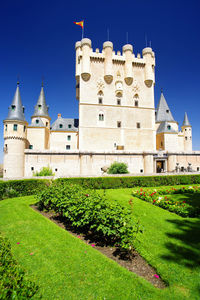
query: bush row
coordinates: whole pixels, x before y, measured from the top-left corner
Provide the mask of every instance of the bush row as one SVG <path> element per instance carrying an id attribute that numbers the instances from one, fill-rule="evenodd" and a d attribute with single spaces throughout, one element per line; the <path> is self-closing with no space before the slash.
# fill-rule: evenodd
<path id="1" fill-rule="evenodd" d="M 16 180 L 4 181 L 0 181 L 0 200 L 2 199 L 15 197 L 22 196 L 31 195 L 35 194 L 45 187 L 51 183 L 51 181 L 46 179 L 27 179 L 23 180 Z"/>
<path id="2" fill-rule="evenodd" d="M 124 177 L 109 177 L 75 178 L 60 178 L 55 180 L 56 182 L 72 184 L 78 184 L 85 188 L 96 189 L 100 189 L 131 188 L 136 186 L 141 187 L 152 187 L 159 186 L 191 184 L 200 184 L 200 175 L 170 175 L 168 176 L 146 176 Z M 28 195 L 35 194 L 46 186 L 46 185 L 50 185 L 52 181 L 47 179 L 27 179 L 23 180 L 0 181 L 0 199 L 18 196 L 23 196 Z"/>
<path id="3" fill-rule="evenodd" d="M 0 299 L 29 299 L 37 292 L 38 288 L 36 284 L 25 278 L 25 273 L 23 269 L 19 266 L 13 257 L 11 250 L 11 246 L 8 240 L 0 234 Z"/>
<path id="4" fill-rule="evenodd" d="M 50 187 L 43 190 L 36 196 L 39 209 L 53 210 L 54 211 L 64 218 L 64 220 L 72 226 L 87 233 L 91 231 L 99 240 L 117 246 L 130 252 L 133 250 L 133 246 L 136 235 L 140 230 L 138 223 L 135 220 L 132 215 L 132 204 L 130 201 L 130 207 L 125 207 L 113 202 L 107 200 L 105 196 L 93 190 L 87 190 L 78 185 L 67 184 L 62 182 L 54 182 Z"/>

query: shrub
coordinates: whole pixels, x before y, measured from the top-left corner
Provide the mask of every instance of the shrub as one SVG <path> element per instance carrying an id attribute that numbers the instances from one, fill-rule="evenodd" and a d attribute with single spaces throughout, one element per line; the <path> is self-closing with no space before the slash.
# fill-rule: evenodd
<path id="1" fill-rule="evenodd" d="M 128 173 L 128 171 L 127 164 L 126 164 L 122 162 L 121 163 L 119 162 L 116 162 L 112 163 L 108 170 L 108 174 L 124 174 Z"/>
<path id="2" fill-rule="evenodd" d="M 33 176 L 54 176 L 55 175 L 50 167 L 49 166 L 47 167 L 43 167 L 39 172 L 37 171 L 33 173 Z"/>
<path id="3" fill-rule="evenodd" d="M 68 222 L 73 226 L 88 232 L 91 231 L 97 235 L 100 239 L 109 240 L 111 244 L 118 246 L 129 251 L 133 251 L 133 244 L 137 234 L 140 230 L 139 225 L 133 217 L 131 213 L 131 206 L 128 208 L 113 202 L 108 201 L 105 197 L 93 190 L 87 190 L 78 185 L 53 183 L 47 190 L 47 188 L 40 192 L 36 197 L 38 201 L 38 205 L 40 209 L 54 210 L 55 212 L 60 214 Z"/>
<path id="4" fill-rule="evenodd" d="M 11 248 L 10 244 L 7 239 L 0 234 L 0 299 L 27 299 L 31 298 L 37 292 L 38 288 L 36 284 L 25 278 L 25 271 L 18 265 L 11 252 Z"/>

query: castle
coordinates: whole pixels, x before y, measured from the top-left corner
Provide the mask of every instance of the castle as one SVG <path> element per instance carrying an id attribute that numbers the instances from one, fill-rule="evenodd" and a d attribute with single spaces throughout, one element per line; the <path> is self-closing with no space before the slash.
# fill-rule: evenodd
<path id="1" fill-rule="evenodd" d="M 109 167 L 113 161 L 126 162 L 130 173 L 139 174 L 150 174 L 158 172 L 164 172 L 183 171 L 192 165 L 194 171 L 200 171 L 200 152 L 192 150 L 192 128 L 186 113 L 180 131 L 177 123 L 174 119 L 162 92 L 157 110 L 154 103 L 155 65 L 155 55 L 151 48 L 144 48 L 141 55 L 134 56 L 132 44 L 123 45 L 122 53 L 113 51 L 113 45 L 111 41 L 104 42 L 102 52 L 97 49 L 93 51 L 90 39 L 85 38 L 76 43 L 76 97 L 79 102 L 79 119 L 67 119 L 58 114 L 57 120 L 51 124 L 51 120 L 45 98 L 43 85 L 33 114 L 31 124 L 26 122 L 18 85 L 6 119 L 4 121 L 4 168 L 3 173 L 5 178 L 29 177 L 44 166 L 50 166 L 57 176 L 102 175 L 101 167 Z"/>

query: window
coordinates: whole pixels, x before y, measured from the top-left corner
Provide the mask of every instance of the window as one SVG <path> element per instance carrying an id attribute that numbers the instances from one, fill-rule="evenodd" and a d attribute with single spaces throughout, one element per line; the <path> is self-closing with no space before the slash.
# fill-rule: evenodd
<path id="1" fill-rule="evenodd" d="M 187 137 L 185 137 L 185 140 L 187 140 Z"/>
<path id="2" fill-rule="evenodd" d="M 104 114 L 99 114 L 99 121 L 104 121 Z"/>
<path id="3" fill-rule="evenodd" d="M 26 126 L 24 126 L 24 133 L 26 130 Z"/>
<path id="4" fill-rule="evenodd" d="M 16 124 L 13 125 L 13 130 L 16 131 L 17 131 L 17 129 L 18 125 Z"/>
<path id="5" fill-rule="evenodd" d="M 169 110 L 166 110 L 167 113 L 169 113 Z"/>
<path id="6" fill-rule="evenodd" d="M 12 112 L 13 111 L 17 108 L 16 107 L 15 105 L 11 105 Z"/>
<path id="7" fill-rule="evenodd" d="M 161 148 L 163 146 L 163 142 L 161 140 Z"/>
<path id="8" fill-rule="evenodd" d="M 119 99 L 117 99 L 117 105 L 121 105 L 121 100 Z"/>
<path id="9" fill-rule="evenodd" d="M 141 126 L 139 122 L 137 122 L 136 125 L 137 128 L 141 128 Z"/>
<path id="10" fill-rule="evenodd" d="M 29 145 L 29 149 L 33 149 L 33 145 Z"/>
<path id="11" fill-rule="evenodd" d="M 200 169 L 199 167 L 197 167 L 197 171 L 199 171 Z"/>
<path id="12" fill-rule="evenodd" d="M 59 171 L 57 170 L 59 169 L 55 168 L 55 172 Z"/>
<path id="13" fill-rule="evenodd" d="M 66 150 L 69 150 L 70 149 L 70 145 L 66 145 Z"/>
<path id="14" fill-rule="evenodd" d="M 48 122 L 46 122 L 46 128 L 48 126 Z"/>
<path id="15" fill-rule="evenodd" d="M 38 109 L 41 110 L 42 106 L 43 105 L 38 105 Z"/>
<path id="16" fill-rule="evenodd" d="M 121 128 L 121 121 L 117 121 L 117 127 L 120 128 Z"/>
<path id="17" fill-rule="evenodd" d="M 103 102 L 103 101 L 102 97 L 99 97 L 98 100 L 99 104 L 102 104 Z"/>
<path id="18" fill-rule="evenodd" d="M 36 124 L 39 124 L 39 120 L 37 118 L 36 120 Z"/>
<path id="19" fill-rule="evenodd" d="M 186 127 L 185 130 L 186 131 L 187 131 Z"/>
<path id="20" fill-rule="evenodd" d="M 7 131 L 7 123 L 5 126 L 5 131 Z"/>
<path id="21" fill-rule="evenodd" d="M 168 130 L 171 130 L 171 126 L 169 124 L 167 127 Z"/>
<path id="22" fill-rule="evenodd" d="M 135 100 L 135 106 L 138 107 L 138 100 Z"/>
<path id="23" fill-rule="evenodd" d="M 143 173 L 143 169 L 140 169 L 140 173 Z"/>
<path id="24" fill-rule="evenodd" d="M 34 167 L 31 167 L 31 171 L 34 171 Z"/>
<path id="25" fill-rule="evenodd" d="M 63 124 L 59 124 L 59 127 L 60 129 L 63 128 Z"/>
<path id="26" fill-rule="evenodd" d="M 71 141 L 71 135 L 68 135 L 67 138 L 68 141 Z"/>
<path id="27" fill-rule="evenodd" d="M 70 123 L 68 126 L 69 130 L 72 126 Z"/>

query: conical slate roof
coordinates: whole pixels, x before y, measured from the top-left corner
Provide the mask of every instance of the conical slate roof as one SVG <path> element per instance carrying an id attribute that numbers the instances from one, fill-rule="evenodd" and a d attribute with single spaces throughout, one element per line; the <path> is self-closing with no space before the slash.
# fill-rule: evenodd
<path id="1" fill-rule="evenodd" d="M 175 131 L 169 123 L 165 121 L 166 122 L 161 122 L 161 124 L 159 126 L 157 130 L 157 133 L 177 133 L 177 131 Z"/>
<path id="2" fill-rule="evenodd" d="M 46 102 L 44 92 L 43 86 L 42 85 L 39 97 L 36 106 L 35 104 L 34 113 L 32 117 L 43 116 L 49 117 L 48 110 L 48 105 L 47 107 Z"/>
<path id="3" fill-rule="evenodd" d="M 161 91 L 161 96 L 159 101 L 156 113 L 156 122 L 173 121 L 173 122 L 175 121 L 169 108 L 164 96 L 162 92 Z"/>
<path id="4" fill-rule="evenodd" d="M 19 88 L 19 83 L 17 83 L 17 87 L 16 90 L 11 106 L 10 105 L 8 115 L 6 119 L 7 120 L 18 120 L 25 121 L 24 110 L 24 106 L 23 108 L 22 103 Z"/>
<path id="5" fill-rule="evenodd" d="M 191 125 L 188 119 L 187 113 L 185 111 L 184 120 L 182 126 L 191 126 Z"/>

